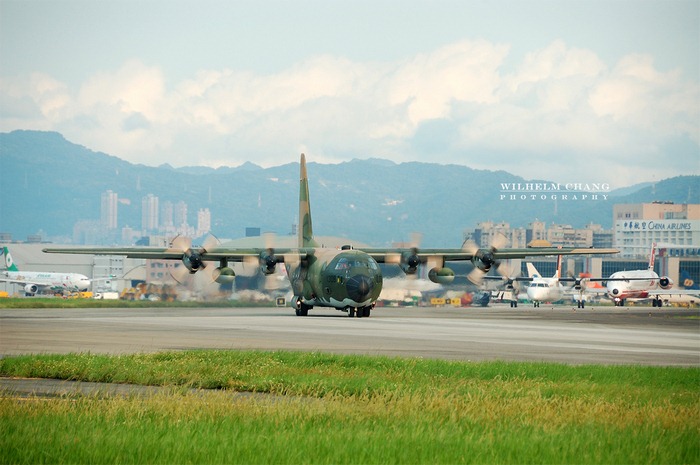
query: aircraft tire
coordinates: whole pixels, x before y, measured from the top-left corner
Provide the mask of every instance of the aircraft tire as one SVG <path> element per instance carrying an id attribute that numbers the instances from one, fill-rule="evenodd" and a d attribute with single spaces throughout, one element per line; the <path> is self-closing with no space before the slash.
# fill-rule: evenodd
<path id="1" fill-rule="evenodd" d="M 347 307 L 347 312 L 349 317 L 351 318 L 355 317 L 355 308 L 353 307 Z"/>
<path id="2" fill-rule="evenodd" d="M 364 318 L 365 317 L 370 317 L 371 309 L 371 307 L 367 306 L 369 307 L 363 307 L 362 309 Z"/>

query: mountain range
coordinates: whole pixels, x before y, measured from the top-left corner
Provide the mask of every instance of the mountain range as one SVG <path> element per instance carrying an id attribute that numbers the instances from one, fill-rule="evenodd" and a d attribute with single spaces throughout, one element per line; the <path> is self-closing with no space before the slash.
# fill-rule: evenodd
<path id="1" fill-rule="evenodd" d="M 298 216 L 298 154 L 290 158 L 289 164 L 264 169 L 250 162 L 235 168 L 226 167 L 217 169 L 195 166 L 176 168 L 166 165 L 155 167 L 136 164 L 69 142 L 60 133 L 23 130 L 0 134 L 0 233 L 10 233 L 16 240 L 41 231 L 46 238 L 70 237 L 75 223 L 80 220 L 100 220 L 101 193 L 111 190 L 119 195 L 119 228 L 128 225 L 135 229 L 141 227 L 141 198 L 150 193 L 159 197 L 160 201 L 187 202 L 190 224 L 196 224 L 196 210 L 209 207 L 212 219 L 212 232 L 220 238 L 243 237 L 246 226 L 285 235 L 291 233 Z M 421 232 L 423 247 L 457 247 L 462 243 L 464 232 L 483 221 L 506 222 L 515 227 L 526 226 L 534 220 L 582 227 L 590 223 L 600 224 L 607 229 L 611 228 L 613 204 L 649 202 L 659 200 L 680 203 L 700 203 L 700 176 L 680 176 L 649 184 L 640 184 L 606 192 L 607 200 L 580 197 L 586 192 L 568 192 L 568 200 L 562 200 L 561 193 L 539 192 L 534 200 L 511 199 L 514 194 L 503 187 L 539 183 L 547 188 L 554 183 L 544 180 L 527 180 L 504 171 L 475 170 L 464 166 L 414 162 L 396 164 L 386 160 L 372 158 L 335 164 L 308 163 L 312 215 L 316 234 L 343 237 L 376 246 L 409 240 L 414 232 Z"/>

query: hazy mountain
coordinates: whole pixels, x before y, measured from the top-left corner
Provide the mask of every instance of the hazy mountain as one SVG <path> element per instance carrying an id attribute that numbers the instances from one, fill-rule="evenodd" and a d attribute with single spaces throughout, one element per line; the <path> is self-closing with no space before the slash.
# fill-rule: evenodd
<path id="1" fill-rule="evenodd" d="M 150 193 L 159 197 L 161 202 L 182 200 L 188 204 L 190 224 L 195 224 L 198 209 L 207 207 L 211 210 L 213 233 L 222 238 L 242 237 L 245 227 L 256 227 L 279 234 L 289 234 L 298 216 L 298 158 L 290 159 L 290 164 L 264 169 L 250 162 L 236 168 L 174 167 L 167 165 L 156 167 L 136 165 L 67 141 L 57 132 L 16 131 L 0 134 L 0 155 L 2 175 L 0 186 L 0 232 L 9 232 L 18 240 L 42 230 L 48 236 L 70 236 L 77 220 L 99 220 L 101 194 L 109 189 L 119 194 L 119 226 L 141 227 L 141 198 Z M 615 200 L 571 199 L 577 193 L 568 193 L 568 200 L 553 200 L 547 191 L 534 200 L 502 198 L 503 184 L 526 183 L 524 179 L 506 172 L 477 170 L 462 166 L 412 162 L 398 164 L 382 159 L 354 160 L 335 165 L 308 164 L 314 228 L 317 234 L 352 238 L 373 245 L 386 245 L 393 241 L 409 240 L 413 231 L 422 232 L 424 246 L 449 247 L 460 246 L 464 229 L 471 229 L 480 221 L 508 222 L 513 226 L 524 226 L 536 219 L 581 227 L 589 223 L 598 223 L 611 228 L 613 203 L 661 201 L 700 203 L 699 176 L 684 176 L 615 192 Z"/>

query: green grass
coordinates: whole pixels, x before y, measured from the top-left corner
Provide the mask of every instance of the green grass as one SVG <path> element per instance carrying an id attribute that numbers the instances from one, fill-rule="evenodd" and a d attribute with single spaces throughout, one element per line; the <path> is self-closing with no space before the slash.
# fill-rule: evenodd
<path id="1" fill-rule="evenodd" d="M 314 353 L 213 351 L 191 351 L 113 356 L 85 354 L 8 357 L 0 360 L 0 375 L 218 389 L 204 394 L 190 393 L 177 387 L 152 397 L 75 397 L 47 399 L 0 399 L 0 463 L 474 463 L 700 463 L 700 368 L 618 366 L 571 366 L 555 364 L 490 362 L 472 363 L 378 357 L 345 356 Z M 231 397 L 227 390 L 266 392 L 285 396 Z"/>

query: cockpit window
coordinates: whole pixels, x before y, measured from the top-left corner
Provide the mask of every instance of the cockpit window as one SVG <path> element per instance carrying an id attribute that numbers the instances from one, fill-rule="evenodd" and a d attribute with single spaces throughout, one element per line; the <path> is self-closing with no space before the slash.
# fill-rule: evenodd
<path id="1" fill-rule="evenodd" d="M 345 270 L 356 267 L 365 268 L 369 268 L 373 270 L 378 269 L 378 265 L 374 260 L 370 258 L 366 260 L 341 257 L 338 261 L 335 266 L 335 270 Z"/>
<path id="2" fill-rule="evenodd" d="M 335 267 L 335 270 L 345 270 L 350 268 L 350 265 L 348 259 L 344 258 L 340 258 L 337 263 Z"/>

